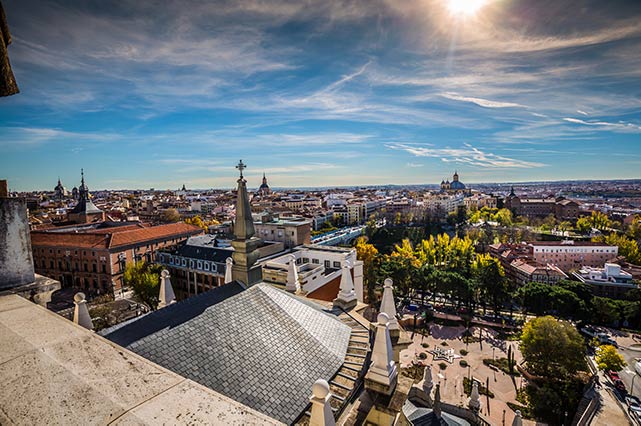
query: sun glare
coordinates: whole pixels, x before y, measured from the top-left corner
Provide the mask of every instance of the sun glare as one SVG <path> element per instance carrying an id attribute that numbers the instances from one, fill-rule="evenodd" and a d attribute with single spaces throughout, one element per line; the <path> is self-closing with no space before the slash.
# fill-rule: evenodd
<path id="1" fill-rule="evenodd" d="M 455 15 L 472 15 L 474 14 L 487 3 L 487 0 L 447 0 L 447 6 L 450 12 Z"/>

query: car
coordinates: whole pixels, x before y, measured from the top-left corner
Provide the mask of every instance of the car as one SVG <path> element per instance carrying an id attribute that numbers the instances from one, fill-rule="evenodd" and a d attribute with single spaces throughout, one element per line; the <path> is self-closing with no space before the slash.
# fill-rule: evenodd
<path id="1" fill-rule="evenodd" d="M 620 380 L 620 377 L 616 371 L 609 370 L 608 373 L 607 371 L 608 376 L 612 382 L 615 382 L 616 380 Z"/>
<path id="2" fill-rule="evenodd" d="M 625 401 L 629 411 L 637 411 L 641 412 L 641 401 L 636 396 L 630 395 L 625 396 Z"/>
<path id="3" fill-rule="evenodd" d="M 614 386 L 617 391 L 624 395 L 627 394 L 627 390 L 622 380 L 619 379 L 614 381 Z"/>

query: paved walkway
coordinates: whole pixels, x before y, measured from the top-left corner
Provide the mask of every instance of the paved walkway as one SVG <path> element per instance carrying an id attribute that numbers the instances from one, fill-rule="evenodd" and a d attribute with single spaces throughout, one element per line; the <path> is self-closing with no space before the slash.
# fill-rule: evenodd
<path id="1" fill-rule="evenodd" d="M 448 403 L 467 407 L 467 397 L 463 391 L 463 378 L 469 375 L 475 378 L 484 384 L 489 380 L 489 388 L 495 395 L 494 399 L 482 396 L 481 414 L 494 425 L 511 425 L 515 414 L 505 403 L 510 402 L 515 402 L 517 387 L 521 386 L 521 377 L 513 378 L 500 371 L 495 371 L 483 364 L 482 360 L 488 358 L 503 358 L 507 357 L 508 344 L 512 347 L 518 364 L 523 360 L 517 342 L 503 342 L 495 339 L 496 333 L 492 330 L 483 329 L 483 338 L 481 342 L 466 344 L 462 341 L 461 337 L 465 331 L 465 327 L 446 327 L 432 324 L 430 328 L 430 336 L 415 335 L 413 344 L 401 353 L 400 361 L 402 369 L 410 366 L 413 361 L 417 361 L 420 353 L 426 353 L 427 357 L 423 363 L 431 364 L 435 382 L 441 383 L 441 398 Z M 441 370 L 439 366 L 441 361 L 434 361 L 432 355 L 427 352 L 436 346 L 445 350 L 452 349 L 460 358 L 454 359 L 452 364 L 447 363 L 447 369 Z M 475 336 L 479 336 L 479 329 L 472 326 L 471 331 Z M 464 360 L 469 364 L 469 368 L 460 366 L 460 360 Z M 536 425 L 533 421 L 524 420 L 523 425 Z M 461 349 L 469 351 L 467 355 L 461 356 Z M 427 349 L 421 344 L 428 344 Z M 447 347 L 441 344 L 446 341 Z"/>
<path id="2" fill-rule="evenodd" d="M 632 424 L 627 416 L 623 411 L 615 395 L 611 385 L 602 372 L 599 372 L 599 380 L 602 386 L 599 392 L 601 397 L 601 406 L 595 415 L 590 425 L 601 426 L 624 425 Z"/>

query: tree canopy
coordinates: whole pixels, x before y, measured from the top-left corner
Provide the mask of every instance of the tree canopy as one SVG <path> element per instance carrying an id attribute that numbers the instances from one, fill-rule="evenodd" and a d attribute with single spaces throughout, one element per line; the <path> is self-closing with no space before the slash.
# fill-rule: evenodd
<path id="1" fill-rule="evenodd" d="M 604 370 L 621 371 L 627 364 L 624 358 L 620 355 L 615 347 L 611 345 L 604 345 L 597 348 L 595 358 L 597 365 L 600 370 Z"/>
<path id="2" fill-rule="evenodd" d="M 561 379 L 573 376 L 576 372 L 585 370 L 586 366 L 584 340 L 573 325 L 566 321 L 558 320 L 551 316 L 546 316 L 533 319 L 527 322 L 523 328 L 521 339 L 521 351 L 527 363 L 528 372 L 540 376 Z"/>
<path id="3" fill-rule="evenodd" d="M 155 310 L 159 301 L 160 281 L 160 273 L 163 268 L 159 265 L 154 265 L 143 262 L 138 262 L 135 264 L 128 264 L 123 274 L 125 285 L 131 287 L 137 300 L 145 305 L 151 310 Z"/>

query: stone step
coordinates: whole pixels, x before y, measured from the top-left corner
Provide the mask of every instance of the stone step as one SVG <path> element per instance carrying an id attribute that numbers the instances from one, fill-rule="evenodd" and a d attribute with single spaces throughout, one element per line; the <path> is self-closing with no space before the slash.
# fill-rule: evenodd
<path id="1" fill-rule="evenodd" d="M 340 372 L 339 371 L 336 375 L 352 381 L 356 381 L 357 379 L 353 377 Z"/>
<path id="2" fill-rule="evenodd" d="M 344 390 L 350 391 L 354 388 L 346 386 L 341 384 L 334 381 L 330 381 L 329 384 L 337 387 Z"/>

